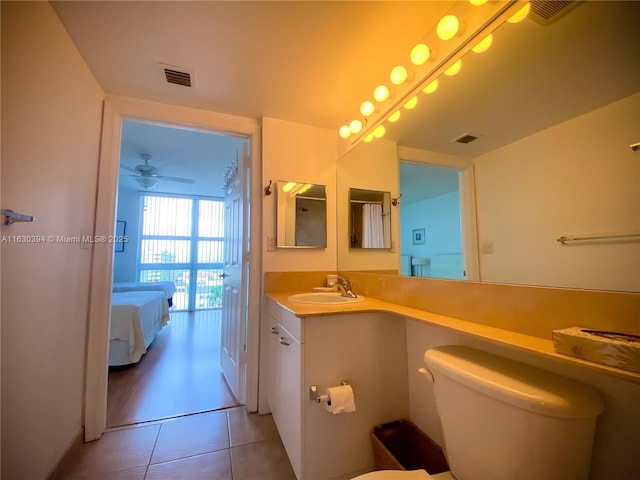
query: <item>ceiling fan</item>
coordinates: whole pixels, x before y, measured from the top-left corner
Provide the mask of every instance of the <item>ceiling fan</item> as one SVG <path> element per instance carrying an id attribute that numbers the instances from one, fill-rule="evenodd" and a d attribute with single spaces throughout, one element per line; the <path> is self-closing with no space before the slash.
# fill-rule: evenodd
<path id="1" fill-rule="evenodd" d="M 135 178 L 136 182 L 142 187 L 146 189 L 153 189 L 160 180 L 170 181 L 188 184 L 193 184 L 196 180 L 188 178 L 159 175 L 157 167 L 150 165 L 151 155 L 144 153 L 140 155 L 144 163 L 138 165 L 132 168 L 122 165 L 120 167 L 136 174 L 130 176 Z"/>

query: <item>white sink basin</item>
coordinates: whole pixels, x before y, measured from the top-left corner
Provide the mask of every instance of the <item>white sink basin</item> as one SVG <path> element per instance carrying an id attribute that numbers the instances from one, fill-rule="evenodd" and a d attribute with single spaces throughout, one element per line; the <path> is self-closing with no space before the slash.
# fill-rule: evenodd
<path id="1" fill-rule="evenodd" d="M 334 292 L 315 292 L 311 293 L 305 293 L 295 294 L 288 297 L 288 300 L 296 303 L 317 304 L 332 305 L 354 303 L 364 300 L 364 297 L 358 296 L 357 298 L 345 297 L 340 293 Z"/>

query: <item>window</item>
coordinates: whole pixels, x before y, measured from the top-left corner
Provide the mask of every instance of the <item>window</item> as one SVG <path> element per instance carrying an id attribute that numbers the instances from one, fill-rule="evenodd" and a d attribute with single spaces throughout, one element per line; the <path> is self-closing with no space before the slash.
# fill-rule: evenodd
<path id="1" fill-rule="evenodd" d="M 224 204 L 222 200 L 199 197 L 144 195 L 141 198 L 141 231 L 137 269 L 140 282 L 173 281 L 176 285 L 177 291 L 173 299 L 175 310 L 190 310 L 221 308 L 224 237 Z"/>

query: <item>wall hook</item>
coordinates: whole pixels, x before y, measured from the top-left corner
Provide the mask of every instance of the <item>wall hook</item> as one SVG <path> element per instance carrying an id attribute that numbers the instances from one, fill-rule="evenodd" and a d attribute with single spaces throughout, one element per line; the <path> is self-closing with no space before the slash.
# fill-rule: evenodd
<path id="1" fill-rule="evenodd" d="M 272 181 L 273 180 L 269 180 L 269 184 L 264 188 L 264 192 L 266 196 L 267 196 L 271 195 L 272 191 L 271 189 Z"/>
<path id="2" fill-rule="evenodd" d="M 402 196 L 402 193 L 400 193 L 400 195 L 398 197 L 394 198 L 392 198 L 391 203 L 394 207 L 400 205 L 400 201 L 399 201 Z"/>

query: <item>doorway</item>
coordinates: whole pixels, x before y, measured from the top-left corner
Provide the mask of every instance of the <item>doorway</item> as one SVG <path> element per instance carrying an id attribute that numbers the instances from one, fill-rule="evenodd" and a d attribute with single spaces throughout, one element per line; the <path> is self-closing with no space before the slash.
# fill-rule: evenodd
<path id="1" fill-rule="evenodd" d="M 252 172 L 259 172 L 259 126 L 255 120 L 180 107 L 153 103 L 140 100 L 110 97 L 105 103 L 96 213 L 95 235 L 111 235 L 117 218 L 116 204 L 119 168 L 120 146 L 124 122 L 133 120 L 154 125 L 162 125 L 193 132 L 206 132 L 240 138 L 248 142 L 251 151 L 237 167 L 247 174 L 243 199 L 250 207 L 247 211 L 259 212 L 259 180 Z M 92 285 L 89 310 L 90 314 L 87 356 L 87 374 L 85 402 L 85 441 L 98 439 L 106 427 L 107 403 L 107 372 L 104 366 L 104 360 L 108 355 L 108 340 L 112 282 L 114 275 L 113 262 L 114 256 L 113 245 L 95 244 L 93 253 Z M 241 366 L 246 370 L 246 408 L 250 411 L 257 410 L 257 364 L 258 324 L 252 320 L 247 322 L 245 335 L 246 339 Z M 252 231 L 251 240 L 246 242 L 246 250 L 259 251 L 260 229 L 259 217 L 246 217 L 246 232 Z M 257 309 L 259 305 L 259 275 L 251 275 L 247 283 L 248 292 L 246 309 Z M 259 271 L 260 255 L 253 254 L 248 262 L 247 277 L 250 270 Z M 112 268 L 100 268 L 107 264 Z M 172 176 L 169 171 L 163 175 Z"/>
<path id="2" fill-rule="evenodd" d="M 229 166 L 235 164 L 244 140 L 239 137 L 126 120 L 122 124 L 116 222 L 124 229 L 127 241 L 114 251 L 114 290 L 121 290 L 132 284 L 141 289 L 170 285 L 170 321 L 157 333 L 138 362 L 122 365 L 122 359 L 113 362 L 110 354 L 107 407 L 107 428 L 220 409 L 240 405 L 226 382 L 220 366 L 220 343 L 224 242 L 224 191 L 220 180 Z"/>

